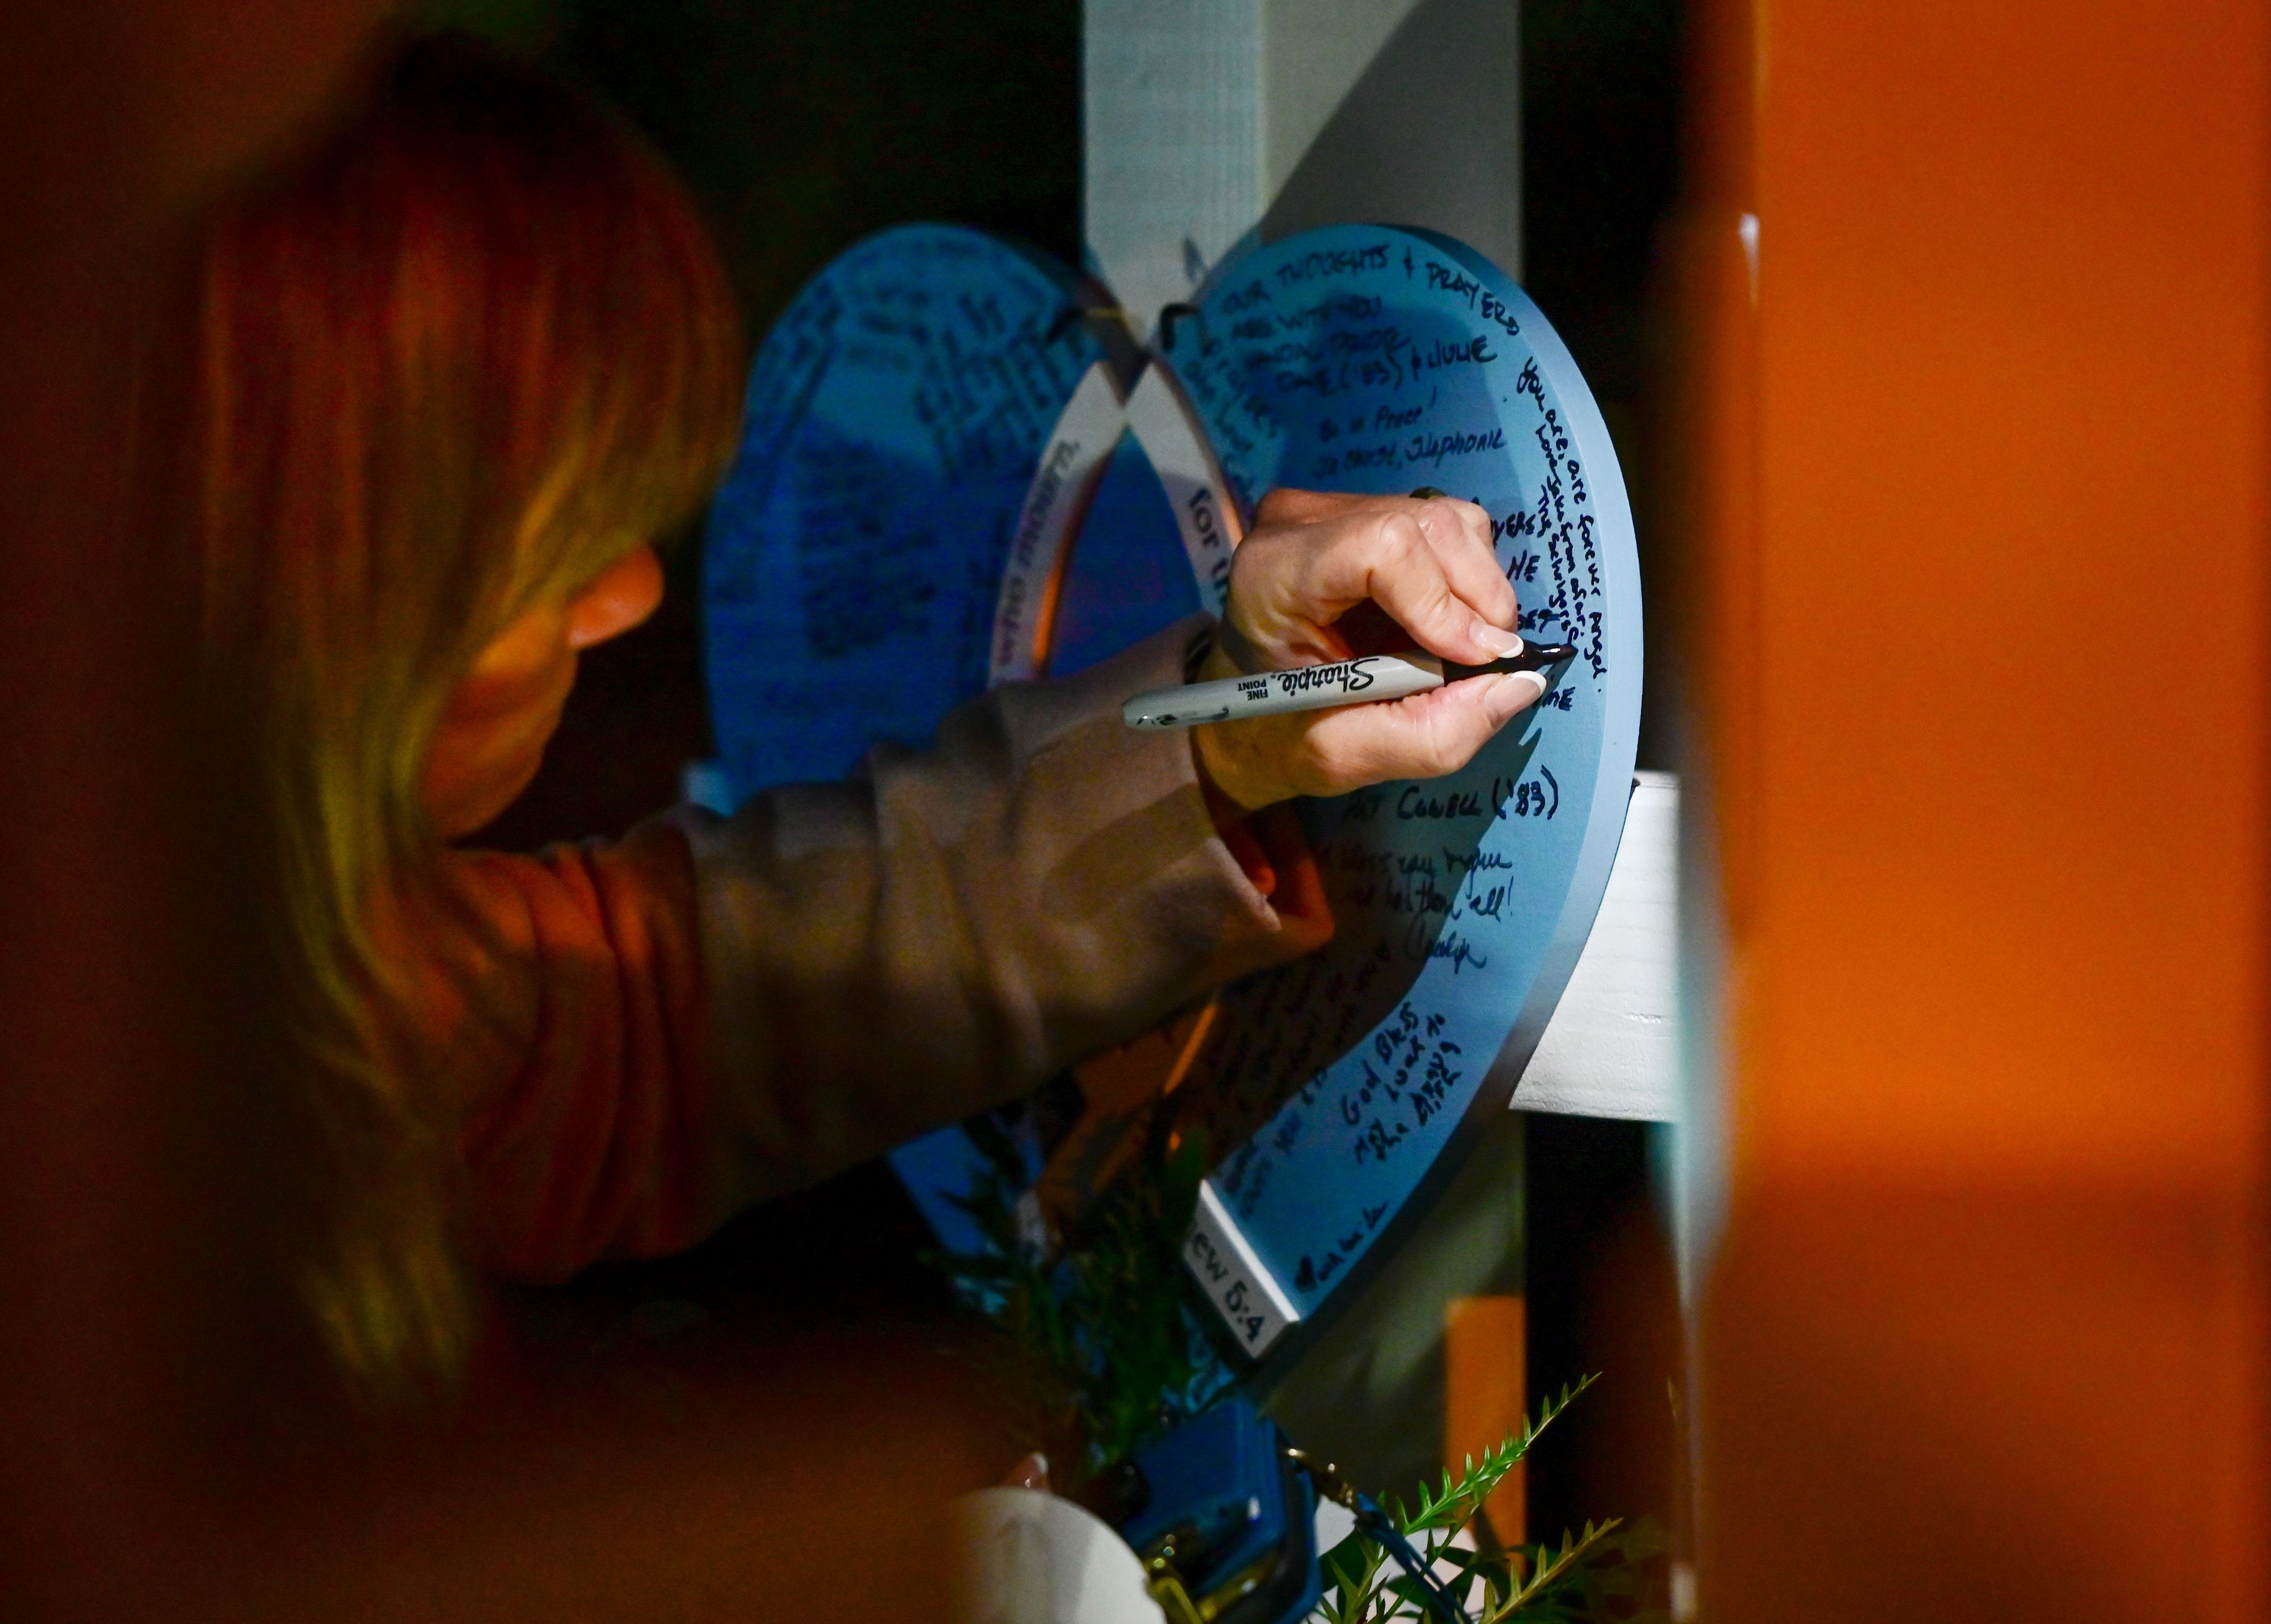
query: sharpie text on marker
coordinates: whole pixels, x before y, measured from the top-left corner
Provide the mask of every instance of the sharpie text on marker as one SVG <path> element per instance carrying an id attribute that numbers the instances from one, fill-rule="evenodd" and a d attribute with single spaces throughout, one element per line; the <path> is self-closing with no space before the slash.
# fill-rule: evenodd
<path id="1" fill-rule="evenodd" d="M 1132 697 L 1122 705 L 1123 721 L 1133 728 L 1165 729 L 1404 698 L 1468 677 L 1497 673 L 1533 673 L 1544 676 L 1547 669 L 1574 659 L 1577 651 L 1567 645 L 1528 644 L 1518 655 L 1478 666 L 1456 665 L 1420 651 L 1366 656 L 1326 665 L 1284 669 L 1151 691 Z"/>

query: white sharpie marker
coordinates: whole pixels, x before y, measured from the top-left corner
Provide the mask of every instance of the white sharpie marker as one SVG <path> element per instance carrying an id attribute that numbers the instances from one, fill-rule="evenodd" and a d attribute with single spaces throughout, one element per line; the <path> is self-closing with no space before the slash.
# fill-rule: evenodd
<path id="1" fill-rule="evenodd" d="M 1567 645 L 1527 644 L 1519 654 L 1478 666 L 1460 666 L 1417 650 L 1392 655 L 1369 655 L 1332 664 L 1279 670 L 1157 690 L 1136 696 L 1122 704 L 1123 721 L 1132 728 L 1166 729 L 1402 698 L 1469 677 L 1496 673 L 1540 672 L 1574 658 L 1578 651 Z"/>

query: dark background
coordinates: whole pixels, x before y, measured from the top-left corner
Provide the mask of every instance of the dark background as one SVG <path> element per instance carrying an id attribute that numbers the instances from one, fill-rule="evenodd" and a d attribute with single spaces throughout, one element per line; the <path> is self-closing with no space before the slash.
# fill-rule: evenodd
<path id="1" fill-rule="evenodd" d="M 432 7 L 436 20 L 486 32 L 581 79 L 631 116 L 677 167 L 712 221 L 755 342 L 806 278 L 856 239 L 901 220 L 945 219 L 1011 232 L 1079 263 L 1081 150 L 1077 0 L 453 0 Z M 1669 355 L 1657 249 L 1679 190 L 1683 44 L 1678 0 L 1531 0 L 1523 6 L 1523 283 L 1577 357 L 1611 425 L 1634 502 L 1650 599 L 1664 603 L 1659 467 Z M 1677 1381 L 1681 1354 L 1671 1263 L 1650 1200 L 1646 1129 L 1636 1124 L 1538 1116 L 1529 1121 L 1526 1274 L 1533 1391 L 1600 1369 L 1606 1377 L 1538 1447 L 1530 1478 L 1534 1534 L 1609 1514 L 1673 1511 L 1675 1449 L 1666 1382 Z M 888 1173 L 872 1166 L 747 1218 L 690 1257 L 648 1268 L 601 1270 L 566 1293 L 528 1300 L 526 1319 L 566 1344 L 660 1337 L 697 1316 L 735 1336 L 819 1322 L 934 1322 L 950 1309 L 935 1277 L 914 1258 L 927 1239 Z M 679 539 L 666 607 L 648 627 L 589 656 L 542 775 L 481 841 L 514 847 L 615 832 L 676 798 L 681 767 L 709 752 L 698 637 L 698 533 Z M 1652 625 L 1642 765 L 1672 766 L 1677 706 L 1661 628 Z"/>

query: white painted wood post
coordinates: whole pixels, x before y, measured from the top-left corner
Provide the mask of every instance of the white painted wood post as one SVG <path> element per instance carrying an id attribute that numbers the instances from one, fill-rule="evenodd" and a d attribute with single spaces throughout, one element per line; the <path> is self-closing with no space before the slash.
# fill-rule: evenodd
<path id="1" fill-rule="evenodd" d="M 1651 1121 L 1679 1118 L 1681 1050 L 1678 978 L 1679 787 L 1672 774 L 1637 773 L 1622 840 L 1591 935 L 1543 1037 L 1525 1068 L 1513 1099 L 1516 1109 Z"/>
<path id="2" fill-rule="evenodd" d="M 1332 221 L 1371 220 L 1439 229 L 1469 242 L 1518 276 L 1520 265 L 1519 15 L 1515 0 L 1088 0 L 1084 9 L 1084 226 L 1092 262 L 1145 333 L 1162 304 L 1180 300 L 1251 232 L 1270 239 Z"/>

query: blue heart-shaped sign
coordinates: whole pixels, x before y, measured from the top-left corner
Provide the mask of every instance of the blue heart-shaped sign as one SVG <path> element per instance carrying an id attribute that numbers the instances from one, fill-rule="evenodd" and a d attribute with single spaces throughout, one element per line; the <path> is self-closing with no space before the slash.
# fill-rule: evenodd
<path id="1" fill-rule="evenodd" d="M 800 294 L 757 358 L 743 454 L 712 515 L 706 590 L 711 683 L 722 762 L 737 796 L 774 781 L 840 774 L 878 737 L 922 743 L 947 709 L 986 684 L 1088 665 L 1196 607 L 1218 607 L 1229 558 L 1255 503 L 1273 485 L 1387 493 L 1433 485 L 1485 509 L 1529 637 L 1578 647 L 1545 697 L 1459 774 L 1304 805 L 1339 930 L 1322 953 L 1227 990 L 1177 1059 L 1225 1154 L 1206 1181 L 1185 1257 L 1238 1346 L 1282 1356 L 1449 1172 L 1463 1125 L 1503 1108 L 1585 942 L 1620 837 L 1638 729 L 1642 669 L 1639 577 L 1630 514 L 1608 431 L 1565 346 L 1510 279 L 1456 242 L 1397 227 L 1334 227 L 1255 250 L 1219 268 L 1190 306 L 1170 308 L 1148 353 L 1098 340 L 1099 292 L 974 231 L 925 226 L 888 232 L 851 250 Z M 894 1158 L 920 1200 L 966 1181 L 971 1152 L 951 1132 Z M 954 679 L 912 695 L 901 677 L 916 659 Z M 926 1206 L 951 1244 L 960 1214 L 936 1198 Z"/>

